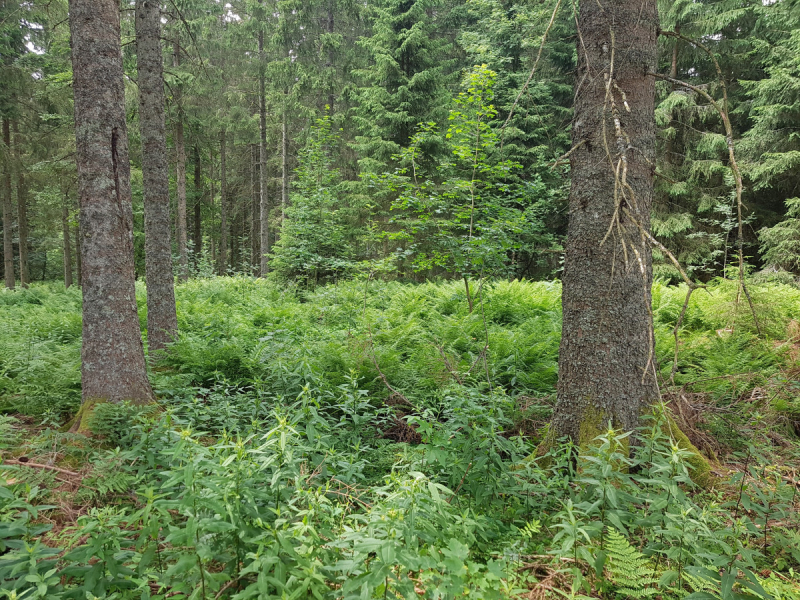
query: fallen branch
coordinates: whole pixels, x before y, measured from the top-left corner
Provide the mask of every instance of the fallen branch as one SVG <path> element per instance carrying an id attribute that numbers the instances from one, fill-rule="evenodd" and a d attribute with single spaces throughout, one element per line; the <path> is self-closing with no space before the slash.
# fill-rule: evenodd
<path id="1" fill-rule="evenodd" d="M 6 460 L 2 464 L 10 465 L 30 467 L 49 470 L 61 473 L 70 476 L 79 477 L 80 473 L 75 472 L 55 466 L 29 462 L 24 462 L 13 460 Z"/>

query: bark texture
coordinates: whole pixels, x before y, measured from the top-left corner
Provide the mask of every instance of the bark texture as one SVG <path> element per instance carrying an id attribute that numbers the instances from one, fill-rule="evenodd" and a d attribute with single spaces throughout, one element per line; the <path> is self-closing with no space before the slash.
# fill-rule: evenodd
<path id="1" fill-rule="evenodd" d="M 563 328 L 559 362 L 558 400 L 553 420 L 553 432 L 585 445 L 606 428 L 610 420 L 614 427 L 630 431 L 638 426 L 641 413 L 658 397 L 654 368 L 652 323 L 650 313 L 652 274 L 651 251 L 638 224 L 648 231 L 653 189 L 655 145 L 654 80 L 646 74 L 655 69 L 658 18 L 655 0 L 616 0 L 606 1 L 582 0 L 580 4 L 578 53 L 579 61 L 575 106 L 568 233 L 563 280 Z"/>
<path id="2" fill-rule="evenodd" d="M 152 401 L 154 397 L 147 376 L 135 296 L 130 175 L 120 40 L 119 6 L 115 0 L 69 0 L 69 17 L 72 40 L 72 52 L 76 147 L 81 219 L 83 286 L 82 389 L 83 404 L 75 426 L 77 430 L 85 429 L 87 416 L 98 402 L 128 400 L 140 403 Z"/>
<path id="3" fill-rule="evenodd" d="M 188 279 L 187 226 L 186 179 L 186 163 L 182 104 L 182 96 L 179 83 L 175 88 L 176 118 L 175 131 L 177 205 L 177 213 L 176 225 L 179 253 L 179 276 L 184 281 Z M 174 43 L 173 63 L 177 68 L 180 64 L 180 43 L 177 39 Z"/>
<path id="4" fill-rule="evenodd" d="M 147 328 L 148 346 L 151 352 L 161 350 L 178 336 L 171 248 L 169 197 L 169 167 L 167 157 L 165 121 L 165 100 L 163 76 L 163 64 L 161 40 L 160 5 L 157 0 L 137 0 L 135 17 L 142 159 L 145 241 L 145 269 L 147 289 Z"/>
<path id="5" fill-rule="evenodd" d="M 27 288 L 30 282 L 30 277 L 28 253 L 28 231 L 27 208 L 27 188 L 25 180 L 25 175 L 22 158 L 23 141 L 18 128 L 16 120 L 12 125 L 14 138 L 17 172 L 18 239 L 19 238 L 18 250 L 20 283 L 23 288 Z"/>
<path id="6" fill-rule="evenodd" d="M 227 255 L 228 233 L 227 210 L 227 190 L 226 167 L 226 133 L 223 128 L 220 133 L 220 230 L 219 265 L 218 271 L 220 275 L 225 275 L 227 268 Z"/>
<path id="7" fill-rule="evenodd" d="M 15 285 L 15 279 L 13 255 L 13 215 L 12 192 L 12 172 L 10 125 L 8 118 L 4 118 L 2 122 L 3 141 L 6 148 L 6 154 L 7 158 L 4 166 L 3 189 L 3 241 L 4 263 L 4 274 L 5 286 L 9 289 L 14 289 Z"/>

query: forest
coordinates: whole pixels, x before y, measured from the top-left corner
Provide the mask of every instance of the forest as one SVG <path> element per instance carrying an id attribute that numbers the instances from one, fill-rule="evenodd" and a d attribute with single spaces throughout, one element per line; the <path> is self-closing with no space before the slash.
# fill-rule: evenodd
<path id="1" fill-rule="evenodd" d="M 800 600 L 800 0 L 0 0 L 0 187 L 4 287 L 0 288 L 0 597 L 11 600 L 510 599 Z"/>

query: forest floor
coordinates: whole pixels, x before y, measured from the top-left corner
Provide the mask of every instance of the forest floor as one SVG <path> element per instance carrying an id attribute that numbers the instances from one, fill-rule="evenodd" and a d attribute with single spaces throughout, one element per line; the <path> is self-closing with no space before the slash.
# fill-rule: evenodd
<path id="1" fill-rule="evenodd" d="M 19 598 L 512 598 L 800 598 L 800 295 L 796 287 L 766 283 L 752 286 L 761 336 L 733 281 L 716 281 L 693 294 L 680 327 L 676 368 L 674 328 L 685 301 L 686 288 L 654 285 L 653 312 L 663 400 L 637 434 L 639 442 L 629 454 L 626 433 L 608 430 L 588 449 L 557 445 L 543 462 L 529 460 L 541 440 L 554 403 L 560 333 L 560 285 L 556 282 L 501 282 L 474 284 L 475 310 L 470 314 L 463 283 L 422 284 L 347 282 L 310 291 L 283 289 L 265 281 L 239 277 L 192 280 L 176 288 L 180 338 L 152 367 L 150 377 L 159 400 L 155 407 L 101 405 L 94 415 L 91 438 L 63 430 L 80 403 L 80 291 L 48 283 L 0 296 L 0 579 L 0 597 Z M 704 490 L 693 485 L 686 453 L 671 439 L 667 410 L 712 464 L 713 480 Z M 143 329 L 146 323 L 144 288 L 136 287 Z"/>

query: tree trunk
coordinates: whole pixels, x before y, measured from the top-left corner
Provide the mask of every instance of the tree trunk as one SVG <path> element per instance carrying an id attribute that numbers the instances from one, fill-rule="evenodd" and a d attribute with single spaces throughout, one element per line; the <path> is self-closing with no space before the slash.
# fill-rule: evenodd
<path id="1" fill-rule="evenodd" d="M 179 277 L 184 281 L 188 280 L 187 226 L 186 181 L 186 162 L 183 119 L 181 102 L 182 98 L 180 84 L 176 84 L 174 93 L 176 106 L 175 140 L 176 158 L 177 214 L 176 224 L 179 253 Z M 174 45 L 173 63 L 176 68 L 180 65 L 180 41 L 176 38 Z"/>
<path id="2" fill-rule="evenodd" d="M 145 241 L 145 273 L 147 289 L 147 334 L 149 351 L 154 352 L 161 350 L 177 337 L 177 323 L 171 248 L 170 230 L 169 167 L 167 157 L 165 122 L 165 103 L 161 38 L 160 7 L 158 0 L 136 0 L 136 36 L 142 158 Z"/>
<path id="3" fill-rule="evenodd" d="M 335 53 L 332 46 L 330 46 L 328 54 L 328 65 L 331 70 L 331 77 L 328 98 L 328 114 L 333 115 L 334 111 L 335 93 L 335 76 L 336 72 L 335 61 Z M 334 6 L 334 0 L 328 0 L 327 7 L 327 32 L 332 35 L 335 31 Z"/>
<path id="4" fill-rule="evenodd" d="M 579 65 L 577 79 L 583 84 L 576 98 L 572 133 L 574 150 L 571 155 L 571 187 L 569 201 L 569 221 L 563 280 L 563 327 L 559 361 L 558 398 L 552 425 L 556 437 L 566 435 L 580 445 L 590 441 L 610 423 L 616 428 L 630 431 L 637 428 L 642 411 L 659 397 L 655 376 L 653 328 L 650 310 L 652 275 L 651 252 L 642 230 L 648 231 L 653 189 L 655 151 L 654 80 L 646 74 L 655 70 L 658 18 L 655 0 L 612 0 L 601 5 L 593 0 L 581 0 L 579 22 L 583 44 L 578 44 Z"/>
<path id="5" fill-rule="evenodd" d="M 202 250 L 201 215 L 201 205 L 203 193 L 202 189 L 201 170 L 201 161 L 199 147 L 196 142 L 193 149 L 194 167 L 194 215 L 193 240 L 194 262 L 195 266 L 197 266 Z"/>
<path id="6" fill-rule="evenodd" d="M 7 158 L 4 165 L 3 198 L 3 241 L 4 263 L 4 274 L 5 284 L 8 289 L 14 289 L 15 283 L 13 244 L 13 216 L 12 193 L 12 172 L 10 123 L 8 118 L 4 118 L 2 122 L 3 141 L 5 145 Z"/>
<path id="7" fill-rule="evenodd" d="M 260 159 L 259 164 L 260 186 L 260 242 L 259 273 L 262 278 L 268 274 L 268 254 L 270 250 L 269 231 L 269 203 L 268 194 L 266 134 L 266 109 L 265 86 L 265 76 L 263 71 L 265 62 L 264 55 L 264 39 L 263 32 L 259 32 L 258 45 L 260 61 L 259 88 L 260 143 L 259 148 Z"/>
<path id="8" fill-rule="evenodd" d="M 27 190 L 23 165 L 22 160 L 22 139 L 16 120 L 12 125 L 14 136 L 15 151 L 17 170 L 17 196 L 18 218 L 18 230 L 19 244 L 18 248 L 19 258 L 19 262 L 20 282 L 23 288 L 27 288 L 30 282 L 28 250 L 27 194 Z"/>
<path id="9" fill-rule="evenodd" d="M 289 176 L 288 159 L 288 133 L 286 98 L 288 92 L 284 89 L 284 102 L 282 120 L 281 157 L 282 159 L 282 176 L 281 199 L 281 228 L 285 217 L 285 212 L 288 205 Z"/>
<path id="10" fill-rule="evenodd" d="M 82 335 L 82 406 L 73 429 L 79 431 L 87 429 L 87 419 L 98 402 L 127 400 L 139 403 L 151 402 L 154 398 L 147 376 L 135 294 L 133 244 L 133 220 L 121 50 L 119 4 L 113 0 L 69 0 L 69 17 L 72 40 L 72 52 L 76 147 L 81 219 L 83 282 Z"/>
<path id="11" fill-rule="evenodd" d="M 72 266 L 72 250 L 70 237 L 69 218 L 69 214 L 67 204 L 67 197 L 62 207 L 62 223 L 63 245 L 63 258 L 64 276 L 65 288 L 71 287 L 73 283 Z"/>
<path id="12" fill-rule="evenodd" d="M 220 275 L 225 275 L 227 270 L 227 246 L 228 242 L 227 203 L 226 157 L 226 133 L 223 128 L 220 133 L 220 226 L 219 267 L 218 271 Z"/>
<path id="13" fill-rule="evenodd" d="M 78 287 L 82 286 L 82 269 L 80 235 L 80 226 L 76 224 L 74 231 L 75 246 L 76 270 L 76 279 Z"/>
<path id="14" fill-rule="evenodd" d="M 251 227 L 250 231 L 251 251 L 251 265 L 252 273 L 256 274 L 259 262 L 260 210 L 260 189 L 259 184 L 260 178 L 258 164 L 258 160 L 259 150 L 257 145 L 251 144 L 251 151 Z"/>

